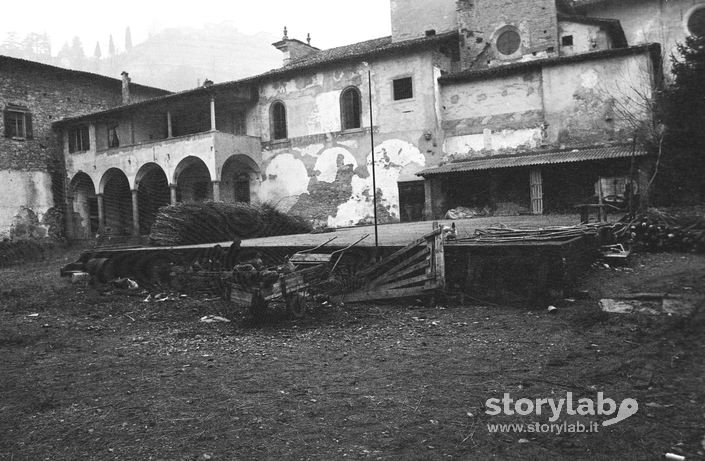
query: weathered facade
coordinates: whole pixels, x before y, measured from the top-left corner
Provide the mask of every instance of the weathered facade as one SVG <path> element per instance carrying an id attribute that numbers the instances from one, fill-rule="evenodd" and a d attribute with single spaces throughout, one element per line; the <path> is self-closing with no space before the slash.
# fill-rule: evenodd
<path id="1" fill-rule="evenodd" d="M 660 80 L 661 57 L 659 44 L 635 39 L 636 33 L 598 8 L 616 8 L 612 2 L 501 0 L 392 0 L 392 36 L 324 51 L 285 35 L 274 45 L 283 52 L 284 67 L 251 78 L 218 84 L 206 83 L 202 88 L 61 121 L 55 125 L 63 133 L 71 207 L 80 218 L 73 221 L 72 236 L 90 235 L 98 225 L 113 233 L 147 233 L 157 207 L 182 200 L 270 201 L 282 209 L 330 226 L 348 226 L 373 220 L 372 177 L 374 156 L 379 220 L 392 221 L 442 217 L 450 207 L 473 206 L 500 213 L 565 211 L 593 196 L 634 194 L 648 171 L 644 149 L 633 139 L 637 124 L 651 124 L 650 114 L 636 96 L 648 99 Z"/>
<path id="2" fill-rule="evenodd" d="M 0 199 L 0 238 L 45 237 L 49 224 L 43 216 L 56 205 L 63 206 L 63 178 L 65 174 L 63 163 L 63 147 L 51 126 L 55 121 L 78 114 L 93 112 L 122 104 L 123 81 L 84 72 L 78 72 L 15 58 L 0 56 L 0 106 L 3 111 L 0 126 L 3 135 L 0 139 L 0 184 L 2 188 Z M 146 99 L 165 94 L 162 90 L 130 84 L 131 93 L 135 101 Z"/>

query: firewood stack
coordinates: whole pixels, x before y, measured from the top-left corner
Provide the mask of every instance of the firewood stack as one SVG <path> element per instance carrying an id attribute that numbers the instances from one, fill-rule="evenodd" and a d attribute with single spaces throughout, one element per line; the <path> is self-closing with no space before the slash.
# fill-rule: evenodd
<path id="1" fill-rule="evenodd" d="M 625 219 L 619 223 L 616 232 L 618 238 L 631 244 L 640 249 L 648 251 L 668 251 L 705 252 L 705 217 L 691 214 L 687 215 L 671 214 L 651 207 L 645 212 L 631 219 Z"/>

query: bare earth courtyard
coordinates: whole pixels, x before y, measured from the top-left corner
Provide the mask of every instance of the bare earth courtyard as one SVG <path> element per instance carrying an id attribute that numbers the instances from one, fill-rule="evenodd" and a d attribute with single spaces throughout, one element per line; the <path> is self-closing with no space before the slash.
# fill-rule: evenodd
<path id="1" fill-rule="evenodd" d="M 144 302 L 146 291 L 98 290 L 72 285 L 58 277 L 58 267 L 76 257 L 76 249 L 55 254 L 44 261 L 0 269 L 0 460 L 147 459 L 182 460 L 215 459 L 662 459 L 667 452 L 695 459 L 705 454 L 705 313 L 701 302 L 689 317 L 601 313 L 598 299 L 633 292 L 667 292 L 695 299 L 705 295 L 705 256 L 688 254 L 635 255 L 627 268 L 593 268 L 581 282 L 589 297 L 561 302 L 555 312 L 478 303 L 461 305 L 451 300 L 433 308 L 414 303 L 316 307 L 307 319 L 294 321 L 277 312 L 260 325 L 222 300 L 200 296 L 178 297 L 162 302 Z M 515 399 L 564 398 L 569 391 L 574 399 L 597 398 L 598 391 L 618 403 L 629 397 L 638 401 L 638 412 L 626 420 L 593 433 L 489 433 L 488 423 L 548 423 L 550 414 L 497 416 L 486 414 L 485 401 L 509 393 Z M 605 418 L 563 414 L 557 423 L 590 425 Z M 210 314 L 231 318 L 231 323 L 205 323 L 198 320 Z"/>

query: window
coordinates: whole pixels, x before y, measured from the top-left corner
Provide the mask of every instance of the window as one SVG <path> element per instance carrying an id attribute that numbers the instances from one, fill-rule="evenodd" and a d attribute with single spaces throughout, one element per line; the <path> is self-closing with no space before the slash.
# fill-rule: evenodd
<path id="1" fill-rule="evenodd" d="M 118 134 L 118 126 L 116 125 L 109 125 L 108 128 L 108 147 L 111 148 L 119 147 L 120 145 Z"/>
<path id="2" fill-rule="evenodd" d="M 31 113 L 28 112 L 26 108 L 15 106 L 8 106 L 4 112 L 5 137 L 9 138 L 24 139 L 32 139 L 32 132 Z"/>
<path id="3" fill-rule="evenodd" d="M 233 131 L 235 135 L 245 136 L 247 134 L 245 113 L 241 112 L 235 112 L 233 118 Z"/>
<path id="4" fill-rule="evenodd" d="M 402 78 L 393 80 L 393 97 L 395 101 L 398 100 L 409 99 L 413 98 L 413 92 L 412 79 L 413 78 L 409 77 Z"/>
<path id="5" fill-rule="evenodd" d="M 273 140 L 277 140 L 286 139 L 288 135 L 287 130 L 286 109 L 283 103 L 279 101 L 273 103 L 270 109 L 271 136 Z"/>
<path id="6" fill-rule="evenodd" d="M 566 35 L 561 38 L 561 45 L 565 47 L 573 46 L 573 36 L 571 35 Z"/>
<path id="7" fill-rule="evenodd" d="M 496 43 L 496 47 L 499 52 L 500 53 L 506 56 L 511 55 L 518 51 L 521 44 L 521 38 L 519 34 L 515 29 L 510 27 L 506 29 L 497 36 Z"/>
<path id="8" fill-rule="evenodd" d="M 705 36 L 705 5 L 698 5 L 692 9 L 686 17 L 686 28 L 690 34 L 698 37 Z"/>
<path id="9" fill-rule="evenodd" d="M 86 126 L 81 126 L 69 130 L 69 153 L 84 151 L 89 150 L 90 146 L 88 127 Z"/>
<path id="10" fill-rule="evenodd" d="M 355 129 L 361 127 L 361 96 L 359 90 L 353 86 L 344 90 L 341 94 L 340 102 L 341 112 L 341 122 L 343 130 Z"/>

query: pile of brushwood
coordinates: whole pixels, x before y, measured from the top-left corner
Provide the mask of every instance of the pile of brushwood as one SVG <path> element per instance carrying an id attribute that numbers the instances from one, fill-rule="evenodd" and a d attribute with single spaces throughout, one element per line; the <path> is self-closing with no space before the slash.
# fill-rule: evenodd
<path id="1" fill-rule="evenodd" d="M 626 217 L 615 227 L 615 234 L 619 240 L 627 242 L 639 249 L 647 251 L 662 251 L 705 252 L 705 217 L 692 214 L 683 214 L 669 213 L 655 208 L 651 208 L 633 218 Z"/>
<path id="2" fill-rule="evenodd" d="M 157 214 L 150 235 L 151 244 L 161 246 L 166 246 L 222 242 L 250 238 L 307 233 L 312 230 L 311 225 L 302 218 L 285 214 L 270 204 L 253 205 L 245 203 L 202 202 L 204 203 L 182 203 L 161 208 Z"/>

